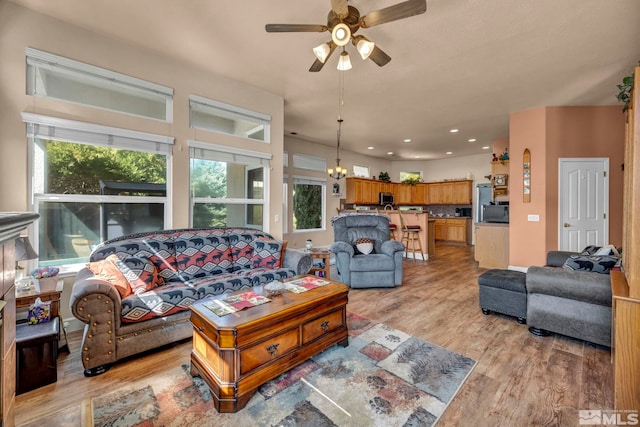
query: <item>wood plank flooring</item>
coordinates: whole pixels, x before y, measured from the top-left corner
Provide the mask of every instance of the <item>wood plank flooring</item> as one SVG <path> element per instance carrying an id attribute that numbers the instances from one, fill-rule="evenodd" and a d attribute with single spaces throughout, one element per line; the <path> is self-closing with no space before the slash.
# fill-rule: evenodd
<path id="1" fill-rule="evenodd" d="M 520 325 L 513 318 L 495 314 L 484 316 L 479 308 L 477 278 L 484 271 L 473 260 L 473 247 L 438 245 L 434 256 L 428 261 L 405 261 L 403 286 L 391 289 L 350 290 L 348 310 L 388 325 L 477 360 L 478 364 L 440 420 L 437 426 L 577 426 L 579 409 L 613 409 L 613 369 L 608 348 L 561 336 L 537 337 L 530 334 L 525 325 Z M 62 353 L 58 360 L 58 382 L 16 397 L 16 425 L 21 426 L 56 426 L 56 414 L 69 413 L 76 417 L 78 426 L 87 425 L 90 419 L 90 398 L 167 369 L 189 362 L 190 340 L 178 343 L 117 364 L 104 374 L 93 378 L 84 378 L 79 355 L 81 332 L 69 333 L 70 354 Z"/>

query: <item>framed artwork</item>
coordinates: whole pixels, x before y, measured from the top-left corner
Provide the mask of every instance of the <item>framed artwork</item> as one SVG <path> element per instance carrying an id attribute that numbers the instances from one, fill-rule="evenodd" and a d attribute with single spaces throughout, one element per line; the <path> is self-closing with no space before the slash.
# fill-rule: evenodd
<path id="1" fill-rule="evenodd" d="M 523 203 L 530 203 L 531 199 L 531 155 L 529 149 L 525 149 L 523 155 Z"/>

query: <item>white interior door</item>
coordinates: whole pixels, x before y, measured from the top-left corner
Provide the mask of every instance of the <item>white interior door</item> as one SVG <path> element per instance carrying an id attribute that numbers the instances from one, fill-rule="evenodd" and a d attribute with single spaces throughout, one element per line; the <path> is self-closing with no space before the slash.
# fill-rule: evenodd
<path id="1" fill-rule="evenodd" d="M 567 251 L 580 251 L 588 245 L 594 245 L 603 246 L 608 244 L 608 177 L 609 160 L 605 158 L 586 158 L 566 159 L 560 158 L 559 166 L 559 249 Z"/>

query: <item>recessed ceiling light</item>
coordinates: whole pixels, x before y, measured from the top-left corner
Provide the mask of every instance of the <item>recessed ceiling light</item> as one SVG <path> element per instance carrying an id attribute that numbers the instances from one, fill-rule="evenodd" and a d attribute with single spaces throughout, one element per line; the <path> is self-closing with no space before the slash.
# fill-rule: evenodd
<path id="1" fill-rule="evenodd" d="M 491 147 L 489 146 L 483 146 L 482 149 L 485 150 L 489 149 Z"/>
<path id="2" fill-rule="evenodd" d="M 372 150 L 375 148 L 373 146 L 369 146 L 368 148 L 367 146 L 367 149 Z"/>
<path id="3" fill-rule="evenodd" d="M 472 143 L 470 142 L 475 142 L 477 141 L 476 138 L 470 138 L 472 139 L 468 139 L 468 142 Z"/>
<path id="4" fill-rule="evenodd" d="M 393 152 L 391 151 L 386 153 L 389 155 L 393 155 Z"/>
<path id="5" fill-rule="evenodd" d="M 454 153 L 450 151 L 449 151 L 445 153 L 447 154 L 445 155 L 450 155 Z"/>
<path id="6" fill-rule="evenodd" d="M 418 159 L 421 157 L 419 156 L 414 156 L 414 158 Z"/>
<path id="7" fill-rule="evenodd" d="M 407 142 L 411 142 L 411 139 L 404 139 L 404 142 L 409 143 Z"/>
<path id="8" fill-rule="evenodd" d="M 452 129 L 451 128 L 450 133 L 455 133 L 459 132 L 459 129 Z"/>

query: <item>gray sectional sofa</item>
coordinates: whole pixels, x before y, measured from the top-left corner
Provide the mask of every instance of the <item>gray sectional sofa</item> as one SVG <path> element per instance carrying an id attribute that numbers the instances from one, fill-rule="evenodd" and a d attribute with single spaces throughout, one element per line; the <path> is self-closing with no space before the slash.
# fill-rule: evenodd
<path id="1" fill-rule="evenodd" d="M 526 322 L 530 327 L 530 332 L 537 335 L 546 335 L 551 332 L 576 338 L 609 347 L 611 346 L 611 288 L 609 275 L 586 271 L 567 270 L 562 267 L 566 259 L 575 253 L 569 252 L 550 251 L 547 256 L 547 267 L 531 266 L 526 273 L 527 310 Z"/>

